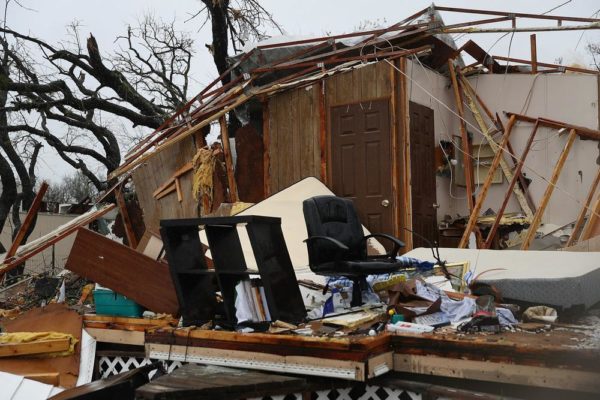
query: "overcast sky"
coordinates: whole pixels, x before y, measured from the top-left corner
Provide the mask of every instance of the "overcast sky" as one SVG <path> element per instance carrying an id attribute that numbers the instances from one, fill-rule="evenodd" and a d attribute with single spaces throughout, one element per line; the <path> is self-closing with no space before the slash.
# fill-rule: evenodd
<path id="1" fill-rule="evenodd" d="M 7 20 L 9 26 L 16 30 L 32 34 L 53 43 L 66 40 L 66 25 L 75 20 L 79 21 L 83 34 L 94 33 L 102 52 L 110 52 L 114 47 L 114 41 L 117 36 L 124 33 L 128 24 L 133 24 L 146 13 L 151 13 L 166 20 L 174 20 L 179 28 L 190 32 L 196 43 L 196 56 L 193 62 L 192 76 L 196 83 L 193 93 L 218 76 L 204 45 L 210 42 L 210 26 L 198 31 L 201 19 L 184 22 L 202 6 L 200 0 L 97 0 L 19 0 L 27 9 L 13 5 L 9 8 Z M 265 0 L 260 2 L 272 13 L 287 34 L 307 36 L 349 32 L 366 20 L 378 22 L 382 25 L 390 25 L 430 5 L 429 1 L 409 0 Z M 539 61 L 552 62 L 562 57 L 564 64 L 577 64 L 588 66 L 591 60 L 585 49 L 588 43 L 600 43 L 600 30 L 564 32 L 541 32 L 537 34 L 538 56 Z M 435 3 L 438 5 L 531 13 L 542 13 L 562 4 L 565 0 L 551 0 L 523 1 L 510 0 L 496 1 L 492 0 L 478 1 L 455 0 Z M 469 39 L 475 40 L 487 50 L 494 45 L 491 54 L 506 56 L 510 50 L 510 57 L 530 59 L 529 42 L 529 33 L 516 33 L 513 38 L 509 34 L 494 44 L 503 34 L 474 34 L 457 38 L 459 43 Z M 556 15 L 591 17 L 600 10 L 600 0 L 573 0 L 550 13 Z M 70 172 L 58 158 L 50 155 L 51 149 L 45 149 L 44 160 L 38 167 L 38 176 L 53 179 Z M 442 13 L 446 24 L 478 19 L 477 15 L 468 16 L 456 13 Z M 549 27 L 553 22 L 527 20 L 522 23 Z"/>

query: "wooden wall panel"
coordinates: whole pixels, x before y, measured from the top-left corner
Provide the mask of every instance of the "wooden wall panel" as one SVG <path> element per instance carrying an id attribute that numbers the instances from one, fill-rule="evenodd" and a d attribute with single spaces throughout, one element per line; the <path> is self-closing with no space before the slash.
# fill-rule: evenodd
<path id="1" fill-rule="evenodd" d="M 319 84 L 308 87 L 295 89 L 277 94 L 269 99 L 269 123 L 270 145 L 269 149 L 271 190 L 271 195 L 308 176 L 320 177 L 320 155 L 321 151 L 319 133 Z M 363 106 L 368 107 L 368 100 L 390 97 L 392 92 L 388 63 L 382 62 L 333 76 L 326 80 L 325 91 L 326 113 L 330 106 L 360 102 L 365 102 Z M 325 121 L 329 121 L 328 114 Z"/>
<path id="2" fill-rule="evenodd" d="M 170 178 L 174 172 L 193 159 L 196 152 L 193 137 L 188 137 L 180 142 L 161 151 L 138 168 L 132 175 L 140 205 L 143 211 L 146 228 L 158 234 L 160 219 L 183 218 L 199 217 L 198 204 L 192 197 L 192 172 L 188 173 L 180 178 L 181 187 L 183 195 L 183 202 L 178 201 L 175 191 L 157 201 L 153 196 L 153 192 Z"/>

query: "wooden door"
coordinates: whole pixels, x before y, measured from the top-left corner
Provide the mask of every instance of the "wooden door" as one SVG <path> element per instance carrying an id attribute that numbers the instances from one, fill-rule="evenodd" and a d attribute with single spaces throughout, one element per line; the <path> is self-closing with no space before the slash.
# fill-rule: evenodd
<path id="1" fill-rule="evenodd" d="M 331 188 L 336 195 L 352 199 L 357 209 L 361 221 L 371 232 L 394 234 L 392 185 L 391 162 L 391 145 L 389 100 L 385 99 L 331 107 Z"/>
<path id="2" fill-rule="evenodd" d="M 438 239 L 438 233 L 436 213 L 435 143 L 434 128 L 434 110 L 416 103 L 410 102 L 409 108 L 410 116 L 410 150 L 412 198 L 412 229 L 416 233 L 413 237 L 413 247 L 429 247 L 428 243 L 418 236 L 420 235 L 432 242 Z"/>

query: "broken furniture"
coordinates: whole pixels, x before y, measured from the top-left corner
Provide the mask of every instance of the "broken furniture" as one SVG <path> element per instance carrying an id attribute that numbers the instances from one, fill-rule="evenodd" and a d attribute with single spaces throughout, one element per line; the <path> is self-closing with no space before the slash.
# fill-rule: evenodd
<path id="1" fill-rule="evenodd" d="M 364 236 L 362 228 L 352 201 L 348 199 L 334 196 L 316 196 L 303 201 L 303 209 L 309 238 L 305 239 L 309 255 L 309 264 L 312 271 L 318 274 L 329 276 L 344 276 L 350 278 L 353 283 L 351 307 L 362 305 L 362 288 L 367 288 L 366 275 L 381 274 L 395 272 L 404 266 L 395 259 L 404 243 L 389 235 L 378 233 Z M 378 256 L 368 257 L 367 252 L 367 240 L 372 237 L 380 237 L 390 240 L 394 246 L 392 250 L 384 256 Z"/>
<path id="2" fill-rule="evenodd" d="M 195 313 L 187 307 L 189 300 L 214 296 L 214 291 L 199 293 L 209 284 L 210 274 L 216 275 L 225 307 L 225 315 L 229 323 L 233 325 L 237 324 L 235 305 L 235 287 L 240 281 L 249 279 L 250 272 L 247 267 L 248 263 L 241 244 L 238 228 L 245 226 L 259 274 L 263 285 L 267 304 L 273 321 L 280 320 L 295 323 L 303 321 L 306 317 L 306 312 L 281 228 L 281 219 L 261 216 L 240 216 L 236 217 L 216 217 L 193 219 L 161 220 L 161 231 L 170 268 L 180 301 L 184 301 L 182 312 Z M 215 269 L 211 271 L 206 269 L 199 239 L 199 231 L 202 226 L 205 230 Z M 205 303 L 199 301 L 189 307 L 207 307 Z M 212 320 L 208 312 L 204 312 L 202 316 Z"/>

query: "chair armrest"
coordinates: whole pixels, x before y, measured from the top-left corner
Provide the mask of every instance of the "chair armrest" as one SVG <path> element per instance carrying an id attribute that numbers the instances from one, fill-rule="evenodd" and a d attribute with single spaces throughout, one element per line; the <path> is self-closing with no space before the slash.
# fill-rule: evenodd
<path id="1" fill-rule="evenodd" d="M 386 254 L 386 257 L 391 257 L 389 258 L 395 257 L 400 249 L 401 248 L 405 246 L 405 244 L 401 241 L 395 237 L 388 234 L 380 233 L 374 233 L 364 237 L 362 240 L 366 242 L 369 238 L 384 238 L 389 240 L 394 243 L 394 248 L 390 252 Z"/>
<path id="2" fill-rule="evenodd" d="M 326 240 L 334 244 L 341 250 L 348 251 L 349 249 L 348 247 L 336 239 L 326 236 L 311 236 L 302 242 L 309 243 L 316 240 Z"/>

